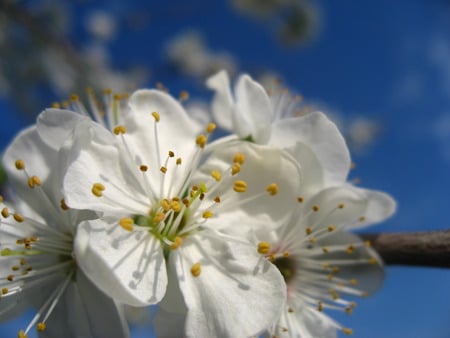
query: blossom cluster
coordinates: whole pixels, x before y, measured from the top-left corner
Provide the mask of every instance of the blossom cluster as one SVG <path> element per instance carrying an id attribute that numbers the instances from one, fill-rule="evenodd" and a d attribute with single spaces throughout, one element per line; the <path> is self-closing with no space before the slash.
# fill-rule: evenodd
<path id="1" fill-rule="evenodd" d="M 180 102 L 164 91 L 153 89 L 140 89 L 130 95 L 113 95 L 110 90 L 104 92 L 104 102 L 100 102 L 91 90 L 87 92 L 88 106 L 76 96 L 72 96 L 70 106 L 55 105 L 39 114 L 36 124 L 19 133 L 4 154 L 3 163 L 13 190 L 12 201 L 2 201 L 0 221 L 0 318 L 5 321 L 33 305 L 38 309 L 36 316 L 17 336 L 23 338 L 36 329 L 41 337 L 129 337 L 129 331 L 124 314 L 124 305 L 139 307 L 159 305 L 153 326 L 158 337 L 251 337 L 262 335 L 273 337 L 335 337 L 338 330 L 351 335 L 352 330 L 342 326 L 326 314 L 331 310 L 352 312 L 356 305 L 354 297 L 368 295 L 379 287 L 383 277 L 382 263 L 376 252 L 350 231 L 384 220 L 395 211 L 395 201 L 385 193 L 357 187 L 346 181 L 351 162 L 345 141 L 334 124 L 322 112 L 312 112 L 300 117 L 294 115 L 292 99 L 285 92 L 270 95 L 248 75 L 240 75 L 233 90 L 226 72 L 219 72 L 207 80 L 207 86 L 214 91 L 209 122 L 203 123 L 189 115 Z"/>

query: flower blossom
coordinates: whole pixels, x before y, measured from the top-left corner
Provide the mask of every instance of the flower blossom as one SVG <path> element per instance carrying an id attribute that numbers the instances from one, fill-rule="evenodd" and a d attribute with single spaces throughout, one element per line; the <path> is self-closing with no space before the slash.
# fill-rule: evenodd
<path id="1" fill-rule="evenodd" d="M 245 142 L 230 143 L 223 147 L 207 143 L 216 125 L 208 124 L 202 132 L 196 123 L 189 118 L 179 103 L 167 94 L 152 90 L 139 90 L 128 99 L 129 111 L 120 118 L 120 122 L 109 130 L 92 121 L 74 115 L 61 119 L 58 111 L 48 111 L 40 117 L 40 122 L 51 137 L 67 138 L 63 151 L 67 166 L 63 187 L 66 203 L 72 208 L 91 210 L 102 214 L 99 219 L 83 221 L 79 226 L 75 240 L 75 253 L 78 265 L 97 286 L 118 301 L 134 306 L 143 306 L 160 302 L 163 298 L 169 312 L 175 310 L 171 303 L 182 304 L 186 307 L 185 335 L 191 337 L 212 337 L 251 336 L 259 333 L 273 324 L 279 315 L 286 296 L 282 275 L 270 262 L 263 260 L 246 239 L 231 235 L 266 224 L 278 225 L 295 203 L 293 198 L 298 190 L 301 177 L 300 168 L 290 154 L 277 149 Z"/>
<path id="2" fill-rule="evenodd" d="M 274 231 L 260 228 L 253 233 L 254 244 L 260 254 L 273 263 L 282 274 L 286 284 L 287 292 L 286 304 L 277 324 L 269 330 L 270 336 L 291 338 L 336 337 L 337 330 L 351 335 L 352 329 L 344 327 L 326 315 L 323 311 L 328 310 L 344 311 L 350 315 L 356 306 L 356 302 L 347 298 L 358 296 L 365 297 L 379 288 L 384 276 L 382 262 L 377 254 L 370 246 L 370 242 L 364 242 L 357 236 L 348 231 L 384 220 L 395 212 L 395 203 L 390 196 L 381 192 L 358 188 L 348 185 L 337 187 L 325 188 L 309 198 L 298 197 L 299 206 L 291 214 L 291 218 Z"/>
<path id="3" fill-rule="evenodd" d="M 245 74 L 239 77 L 234 88 L 234 96 L 231 90 L 229 78 L 225 71 L 221 71 L 207 80 L 207 86 L 215 91 L 212 107 L 212 114 L 219 127 L 229 131 L 239 138 L 288 151 L 296 158 L 303 170 L 303 180 L 309 184 L 305 185 L 318 191 L 319 187 L 314 187 L 310 182 L 319 180 L 321 185 L 330 187 L 339 185 L 345 182 L 351 164 L 349 151 L 344 139 L 335 124 L 331 121 L 321 112 L 312 112 L 302 116 L 295 116 L 296 102 L 290 95 L 280 92 L 275 95 L 269 95 L 263 87 L 249 76 Z"/>
<path id="4" fill-rule="evenodd" d="M 128 328 L 122 313 L 122 309 L 110 298 L 105 295 L 78 269 L 73 244 L 78 222 L 96 216 L 91 212 L 71 210 L 67 206 L 61 192 L 61 171 L 62 165 L 55 150 L 48 147 L 41 139 L 35 125 L 21 132 L 7 149 L 3 159 L 4 166 L 15 194 L 15 202 L 13 206 L 1 203 L 0 238 L 0 285 L 2 296 L 0 303 L 0 319 L 5 320 L 22 312 L 30 305 L 36 306 L 39 310 L 27 327 L 18 333 L 18 338 L 25 338 L 33 327 L 37 328 L 40 337 L 74 336 L 93 337 L 129 336 Z"/>

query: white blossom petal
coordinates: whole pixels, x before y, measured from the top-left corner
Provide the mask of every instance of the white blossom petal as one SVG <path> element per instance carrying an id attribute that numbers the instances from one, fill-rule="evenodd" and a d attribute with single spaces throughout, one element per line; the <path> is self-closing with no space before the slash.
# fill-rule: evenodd
<path id="1" fill-rule="evenodd" d="M 39 332 L 39 338 L 50 337 L 71 337 L 98 338 L 121 337 L 125 338 L 130 336 L 127 324 L 121 308 L 117 306 L 113 300 L 105 295 L 92 284 L 81 271 L 77 271 L 76 280 L 70 283 L 61 298 L 48 321 L 47 320 L 46 330 Z"/>
<path id="2" fill-rule="evenodd" d="M 322 170 L 325 186 L 339 185 L 345 182 L 350 168 L 350 157 L 348 149 L 342 136 L 334 123 L 329 120 L 325 115 L 319 112 L 313 112 L 302 117 L 288 118 L 279 120 L 274 123 L 272 129 L 271 137 L 269 141 L 269 145 L 278 146 L 284 148 L 292 148 L 295 144 L 299 142 L 304 146 L 310 148 L 311 151 L 308 155 L 314 154 L 322 167 L 315 170 Z M 301 164 L 308 162 L 309 158 L 303 158 L 300 153 L 298 160 Z"/>
<path id="3" fill-rule="evenodd" d="M 275 267 L 260 257 L 255 248 L 248 245 L 229 241 L 225 242 L 221 239 L 202 232 L 196 236 L 188 237 L 180 249 L 172 252 L 169 258 L 169 264 L 175 265 L 180 287 L 183 294 L 188 310 L 186 322 L 186 337 L 247 337 L 258 334 L 269 327 L 278 318 L 286 296 L 285 284 L 281 275 Z"/>
<path id="4" fill-rule="evenodd" d="M 66 202 L 71 208 L 85 209 L 119 214 L 137 212 L 148 212 L 148 205 L 143 204 L 147 199 L 141 185 L 127 166 L 128 162 L 124 159 L 115 142 L 114 135 L 102 127 L 96 128 L 93 124 L 83 125 L 79 124 L 74 131 L 75 139 L 64 151 L 68 167 L 64 179 L 63 186 Z M 93 186 L 98 183 L 102 184 L 105 189 L 100 197 L 93 193 Z M 133 189 L 133 195 L 129 193 L 131 185 Z"/>
<path id="5" fill-rule="evenodd" d="M 212 112 L 214 119 L 221 128 L 228 130 L 232 130 L 234 126 L 233 123 L 233 119 L 232 115 L 235 114 L 234 109 L 234 100 L 230 88 L 230 82 L 227 71 L 222 70 L 216 74 L 207 79 L 207 87 L 216 91 L 212 104 Z"/>
<path id="6" fill-rule="evenodd" d="M 133 306 L 143 306 L 157 303 L 161 300 L 165 293 L 167 282 L 166 268 L 161 243 L 148 232 L 131 233 L 110 222 L 101 219 L 93 221 L 84 222 L 79 225 L 74 245 L 77 259 L 79 266 L 97 287 L 119 302 Z"/>
<path id="7" fill-rule="evenodd" d="M 237 81 L 235 89 L 236 101 L 236 109 L 235 114 L 238 114 L 235 121 L 234 129 L 239 130 L 240 126 L 244 124 L 248 124 L 248 131 L 244 131 L 238 132 L 239 136 L 244 137 L 244 138 L 250 135 L 255 142 L 259 144 L 266 144 L 270 137 L 270 133 L 272 118 L 272 110 L 270 100 L 265 90 L 260 84 L 253 80 L 247 75 L 242 75 Z M 246 132 L 250 134 L 245 135 Z"/>
<path id="8" fill-rule="evenodd" d="M 222 180 L 216 184 L 211 184 L 211 189 L 206 195 L 205 200 L 209 200 L 214 203 L 213 199 L 218 195 L 222 200 L 215 208 L 220 216 L 209 218 L 206 226 L 219 230 L 244 232 L 263 224 L 275 227 L 280 225 L 284 219 L 289 216 L 293 208 L 297 206 L 297 195 L 302 183 L 301 170 L 295 160 L 286 152 L 271 147 L 263 146 L 249 142 L 240 142 L 232 146 L 216 151 L 213 157 L 209 158 L 201 168 L 201 175 L 195 177 L 193 181 L 211 181 L 210 174 L 214 169 L 222 172 Z M 241 153 L 245 155 L 245 161 L 240 167 L 240 172 L 232 177 L 230 170 L 235 153 Z M 236 181 L 246 181 L 247 191 L 240 193 L 234 192 L 233 187 Z M 266 190 L 274 182 L 279 190 L 274 195 L 270 195 Z"/>

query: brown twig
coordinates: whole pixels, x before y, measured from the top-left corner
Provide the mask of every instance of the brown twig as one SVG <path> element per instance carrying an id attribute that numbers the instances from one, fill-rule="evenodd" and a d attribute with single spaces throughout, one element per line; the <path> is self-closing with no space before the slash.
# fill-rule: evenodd
<path id="1" fill-rule="evenodd" d="M 389 233 L 359 234 L 362 239 L 371 241 L 374 248 L 380 255 L 387 265 L 397 265 L 420 266 L 433 267 L 450 268 L 450 229 L 439 231 L 408 233 Z"/>

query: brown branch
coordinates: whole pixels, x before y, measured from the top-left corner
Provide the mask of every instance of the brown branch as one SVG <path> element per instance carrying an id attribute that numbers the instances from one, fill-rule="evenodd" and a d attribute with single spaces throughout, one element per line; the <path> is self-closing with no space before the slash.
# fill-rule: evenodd
<path id="1" fill-rule="evenodd" d="M 365 240 L 370 240 L 374 249 L 378 252 L 387 265 L 397 265 L 420 266 L 433 267 L 450 268 L 450 230 L 446 230 L 427 232 L 405 233 L 389 233 L 359 234 Z"/>

